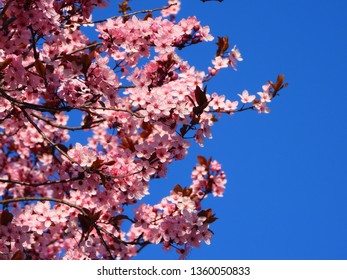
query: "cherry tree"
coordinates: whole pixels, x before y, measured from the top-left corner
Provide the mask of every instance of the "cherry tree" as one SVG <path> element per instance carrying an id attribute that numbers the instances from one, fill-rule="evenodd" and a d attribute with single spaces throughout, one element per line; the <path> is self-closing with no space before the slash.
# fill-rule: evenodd
<path id="1" fill-rule="evenodd" d="M 230 46 L 228 37 L 218 37 L 215 57 L 210 58 L 211 65 L 205 72 L 198 70 L 180 57 L 180 50 L 204 42 L 214 42 L 209 27 L 204 25 L 194 16 L 177 20 L 180 7 L 179 0 L 171 0 L 159 7 L 141 11 L 132 11 L 128 1 L 118 2 L 119 13 L 111 18 L 93 21 L 92 14 L 94 9 L 108 6 L 107 0 L 1 0 L 0 17 L 0 211 L 0 259 L 129 259 L 136 255 L 146 246 L 156 244 L 168 250 L 176 250 L 180 258 L 184 258 L 191 248 L 210 243 L 212 236 L 211 224 L 217 219 L 213 210 L 202 204 L 208 196 L 223 197 L 227 179 L 219 162 L 199 155 L 196 166 L 192 170 L 190 187 L 168 186 L 168 195 L 152 206 L 140 202 L 149 193 L 151 180 L 164 178 L 171 163 L 185 158 L 191 144 L 203 145 L 205 138 L 211 138 L 211 127 L 223 115 L 229 115 L 248 110 L 269 113 L 268 105 L 285 85 L 283 75 L 279 75 L 276 82 L 267 82 L 256 95 L 245 90 L 231 99 L 207 90 L 206 84 L 224 68 L 236 68 L 242 57 L 236 46 Z M 92 42 L 83 31 L 89 28 L 97 31 L 98 40 Z M 86 143 L 79 143 L 74 131 L 85 133 Z M 76 126 L 69 125 L 68 120 L 81 115 L 80 124 Z M 135 209 L 131 215 L 126 210 L 130 207 Z"/>

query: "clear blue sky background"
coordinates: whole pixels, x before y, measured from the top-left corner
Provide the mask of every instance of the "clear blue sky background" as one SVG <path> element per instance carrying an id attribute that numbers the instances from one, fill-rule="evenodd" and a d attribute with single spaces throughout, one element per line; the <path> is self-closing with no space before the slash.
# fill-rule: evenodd
<path id="1" fill-rule="evenodd" d="M 206 142 L 205 149 L 193 144 L 186 161 L 173 164 L 166 179 L 152 184 L 151 195 L 146 201 L 154 203 L 169 192 L 175 184 L 189 185 L 191 171 L 196 162 L 196 155 L 212 156 L 222 164 L 229 178 L 225 198 L 213 198 L 206 200 L 204 206 L 213 208 L 220 219 L 211 226 L 215 234 L 210 246 L 205 245 L 191 252 L 188 259 L 347 259 L 347 176 L 346 115 L 347 93 L 345 88 L 347 57 L 347 1 L 339 0 L 326 1 L 320 0 L 248 0 L 228 0 L 202 3 L 198 0 L 183 0 L 181 16 L 196 15 L 204 25 L 210 25 L 213 36 L 228 36 L 232 44 L 237 44 L 244 58 L 237 71 L 223 71 L 209 86 L 209 91 L 216 91 L 232 99 L 245 88 L 255 94 L 268 79 L 276 80 L 277 74 L 284 74 L 289 85 L 271 104 L 271 114 L 259 115 L 255 112 L 247 112 L 229 117 L 225 116 L 214 126 L 214 138 Z M 202 70 L 206 70 L 216 49 L 215 43 L 205 44 L 186 49 L 181 55 Z M 158 246 L 145 248 L 136 259 L 178 259 L 175 252 L 167 253 Z M 135 8 L 160 7 L 165 1 L 142 1 L 134 0 L 129 3 Z M 117 1 L 111 0 L 111 8 L 95 15 L 97 19 L 117 12 Z"/>

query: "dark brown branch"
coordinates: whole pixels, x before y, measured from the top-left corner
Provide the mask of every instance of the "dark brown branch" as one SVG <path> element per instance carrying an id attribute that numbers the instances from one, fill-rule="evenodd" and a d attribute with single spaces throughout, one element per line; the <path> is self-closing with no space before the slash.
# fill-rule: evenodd
<path id="1" fill-rule="evenodd" d="M 144 166 L 142 170 L 141 168 L 141 170 L 130 173 L 123 175 L 114 176 L 105 174 L 100 171 L 96 170 L 97 171 L 93 172 L 104 178 L 107 180 L 116 179 L 123 179 L 130 176 L 138 174 L 144 171 L 145 170 Z"/>
<path id="2" fill-rule="evenodd" d="M 225 114 L 237 113 L 249 110 L 254 110 L 255 108 L 255 106 L 253 105 L 249 107 L 244 107 L 243 105 L 240 109 L 234 110 L 229 110 L 231 111 L 225 110 L 212 110 L 206 112 L 210 113 L 227 113 Z"/>
<path id="3" fill-rule="evenodd" d="M 96 120 L 87 124 L 88 125 L 84 125 L 77 127 L 72 127 L 61 125 L 56 124 L 52 122 L 52 120 L 45 118 L 44 118 L 33 113 L 32 112 L 32 116 L 43 121 L 47 123 L 51 126 L 62 129 L 69 130 L 73 131 L 80 130 L 90 129 L 94 127 L 93 124 L 98 124 L 105 121 L 104 119 L 98 120 Z"/>
<path id="4" fill-rule="evenodd" d="M 137 118 L 144 118 L 143 116 L 136 113 L 130 110 L 114 108 L 100 107 L 94 107 L 84 106 L 80 108 L 84 110 L 107 110 L 117 112 L 124 112 L 128 113 Z"/>
<path id="5" fill-rule="evenodd" d="M 223 0 L 201 0 L 199 1 L 206 2 L 212 2 L 210 1 L 219 2 L 223 2 Z"/>
<path id="6" fill-rule="evenodd" d="M 89 45 L 87 45 L 79 49 L 73 51 L 69 53 L 54 57 L 52 60 L 53 61 L 64 58 L 65 57 L 76 53 L 82 51 L 95 47 L 102 45 L 102 43 L 100 42 L 96 42 Z M 34 66 L 35 65 L 35 61 L 24 68 L 27 70 Z"/>
<path id="7" fill-rule="evenodd" d="M 74 163 L 79 164 L 73 159 L 64 151 L 55 143 L 45 135 L 45 134 L 32 119 L 26 110 L 22 107 L 20 107 L 21 110 L 27 119 L 34 127 L 43 138 L 52 145 L 64 156 L 72 163 Z"/>
<path id="8" fill-rule="evenodd" d="M 79 22 L 74 22 L 73 20 L 73 23 L 78 23 L 82 25 L 86 25 L 100 23 L 106 22 L 109 19 L 115 19 L 121 17 L 128 17 L 139 14 L 152 13 L 152 12 L 164 10 L 176 5 L 178 4 L 174 3 L 164 7 L 160 8 L 148 9 L 138 11 L 131 13 L 127 13 L 129 14 L 115 16 L 105 19 L 88 22 L 81 23 Z"/>
<path id="9" fill-rule="evenodd" d="M 4 7 L 1 8 L 1 13 L 0 14 L 1 16 L 5 14 L 11 3 L 15 1 L 14 0 L 11 0 L 7 1 L 7 2 Z"/>
<path id="10" fill-rule="evenodd" d="M 61 59 L 67 56 L 72 55 L 78 52 L 86 50 L 94 47 L 100 46 L 104 43 L 98 42 L 96 42 L 91 44 L 76 50 L 72 51 L 69 53 L 54 57 L 52 60 L 54 61 L 55 60 Z"/>
<path id="11" fill-rule="evenodd" d="M 5 179 L 0 178 L 0 182 L 5 183 L 20 184 L 18 185 L 30 186 L 37 187 L 35 186 L 48 185 L 59 184 L 68 183 L 74 181 L 81 180 L 82 178 L 82 176 L 78 176 L 73 178 L 60 180 L 53 181 L 49 180 L 44 182 L 33 183 L 20 181 L 19 180 Z"/>
<path id="12" fill-rule="evenodd" d="M 2 200 L 0 200 L 0 204 L 4 205 L 12 203 L 30 201 L 49 201 L 64 204 L 70 207 L 74 208 L 82 213 L 83 215 L 88 217 L 88 214 L 80 207 L 76 205 L 65 200 L 53 198 L 45 197 L 20 197 L 18 198 L 14 198 Z"/>
<path id="13" fill-rule="evenodd" d="M 41 105 L 29 103 L 22 101 L 20 101 L 8 95 L 4 89 L 0 88 L 0 95 L 9 101 L 13 104 L 17 105 L 17 106 L 35 110 L 45 112 L 53 112 L 70 111 L 74 109 L 76 109 L 75 108 L 68 106 L 60 107 L 54 108 L 56 107 L 49 107 Z"/>

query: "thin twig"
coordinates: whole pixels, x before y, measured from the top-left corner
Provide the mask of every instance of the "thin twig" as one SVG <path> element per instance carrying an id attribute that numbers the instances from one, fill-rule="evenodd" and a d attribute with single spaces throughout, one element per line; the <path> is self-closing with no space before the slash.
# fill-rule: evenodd
<path id="1" fill-rule="evenodd" d="M 100 107 L 91 107 L 87 106 L 85 107 L 81 107 L 81 109 L 85 109 L 90 110 L 90 109 L 95 110 L 103 110 L 103 111 L 105 110 L 117 112 L 124 112 L 128 113 L 137 118 L 144 118 L 144 116 L 138 114 L 130 110 L 114 108 Z"/>
<path id="2" fill-rule="evenodd" d="M 96 42 L 81 48 L 73 51 L 69 53 L 58 56 L 57 56 L 52 59 L 53 61 L 56 60 L 63 58 L 67 56 L 75 54 L 75 53 L 89 49 L 93 47 L 96 47 L 101 45 L 104 44 L 100 42 Z"/>
<path id="3" fill-rule="evenodd" d="M 77 108 L 69 107 L 71 106 L 57 107 L 58 108 L 53 107 L 49 107 L 41 105 L 31 103 L 23 102 L 25 101 L 20 101 L 8 95 L 4 89 L 0 88 L 0 95 L 12 103 L 16 104 L 17 106 L 24 107 L 26 108 L 44 112 L 57 112 L 66 111 L 68 112 Z"/>
<path id="4" fill-rule="evenodd" d="M 249 107 L 243 107 L 239 109 L 235 110 L 218 110 L 220 109 L 214 110 L 210 110 L 206 112 L 210 113 L 221 113 L 230 114 L 237 113 L 249 110 L 254 110 L 255 108 L 255 106 L 253 105 Z"/>
<path id="5" fill-rule="evenodd" d="M 32 119 L 28 113 L 23 107 L 19 107 L 28 120 L 34 127 L 43 138 L 52 145 L 65 157 L 72 163 L 79 164 L 72 158 L 55 143 L 45 135 L 45 134 Z"/>
<path id="6" fill-rule="evenodd" d="M 33 113 L 32 112 L 32 116 L 45 122 L 54 127 L 64 129 L 73 131 L 80 130 L 90 129 L 94 127 L 93 124 L 98 124 L 105 121 L 105 119 L 97 120 L 94 121 L 90 123 L 87 124 L 89 125 L 84 125 L 77 127 L 73 127 L 61 125 L 56 124 L 52 122 L 53 121 L 46 118 L 41 117 Z"/>
<path id="7" fill-rule="evenodd" d="M 6 204 L 19 202 L 32 201 L 49 201 L 64 204 L 70 207 L 74 208 L 82 213 L 84 216 L 89 217 L 87 213 L 80 207 L 72 203 L 65 200 L 47 197 L 17 197 L 19 198 L 14 198 L 2 200 L 0 200 L 0 204 Z"/>
<path id="8" fill-rule="evenodd" d="M 11 3 L 15 1 L 14 0 L 11 0 L 7 1 L 7 2 L 4 7 L 1 8 L 1 13 L 0 14 L 1 16 L 5 14 Z"/>
<path id="9" fill-rule="evenodd" d="M 68 183 L 74 181 L 81 180 L 82 178 L 82 176 L 78 176 L 73 178 L 60 180 L 53 181 L 49 180 L 44 182 L 35 183 L 25 182 L 17 180 L 7 179 L 0 178 L 0 182 L 3 183 L 9 183 L 22 185 L 27 186 L 32 186 L 34 187 L 44 185 L 48 185 L 59 184 Z"/>
<path id="10" fill-rule="evenodd" d="M 105 19 L 88 22 L 80 23 L 76 21 L 71 21 L 74 23 L 78 23 L 81 25 L 88 25 L 93 24 L 106 22 L 109 19 L 116 19 L 120 17 L 128 17 L 139 14 L 150 13 L 157 11 L 164 10 L 176 5 L 178 4 L 174 3 L 172 4 L 167 5 L 169 6 L 159 8 L 149 9 L 142 10 L 127 14 L 123 15 L 119 15 L 115 16 Z"/>

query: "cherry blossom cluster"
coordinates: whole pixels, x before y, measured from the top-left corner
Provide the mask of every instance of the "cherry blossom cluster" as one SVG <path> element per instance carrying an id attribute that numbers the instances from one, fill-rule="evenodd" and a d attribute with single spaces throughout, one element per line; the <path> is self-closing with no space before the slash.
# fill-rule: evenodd
<path id="1" fill-rule="evenodd" d="M 209 28 L 193 16 L 175 21 L 182 4 L 177 0 L 169 0 L 166 7 L 136 12 L 132 11 L 128 1 L 119 1 L 119 15 L 94 22 L 92 16 L 94 8 L 106 7 L 109 1 L 97 0 L 0 0 L 0 226 L 0 259 L 130 259 L 149 244 L 160 244 L 167 250 L 174 248 L 182 259 L 186 257 L 190 249 L 203 243 L 210 244 L 212 237 L 210 226 L 217 218 L 211 209 L 202 207 L 209 194 L 218 197 L 223 196 L 226 184 L 226 176 L 217 161 L 200 156 L 191 176 L 193 183 L 187 188 L 176 185 L 169 195 L 153 206 L 141 203 L 142 198 L 150 194 L 152 180 L 165 177 L 172 162 L 185 159 L 193 141 L 202 146 L 206 138 L 212 138 L 212 126 L 222 114 L 230 115 L 247 110 L 269 113 L 268 104 L 285 85 L 281 74 L 275 83 L 269 81 L 256 96 L 245 90 L 232 100 L 215 92 L 207 92 L 206 84 L 224 68 L 236 69 L 236 64 L 244 59 L 235 45 L 230 49 L 228 37 L 218 37 L 216 54 L 206 72 L 197 69 L 180 56 L 180 51 L 197 44 L 214 40 Z M 91 41 L 85 33 L 86 28 L 96 33 L 97 41 Z M 136 209 L 133 217 L 124 214 L 130 205 Z"/>
<path id="2" fill-rule="evenodd" d="M 243 59 L 240 52 L 236 47 L 236 45 L 235 45 L 226 58 L 220 55 L 216 56 L 212 61 L 213 67 L 209 67 L 209 71 L 212 76 L 216 75 L 220 69 L 224 68 L 231 67 L 235 70 L 237 69 L 236 66 L 238 61 L 243 61 Z"/>
<path id="3" fill-rule="evenodd" d="M 181 7 L 181 1 L 179 0 L 168 0 L 168 8 L 161 11 L 161 13 L 164 17 L 175 16 L 179 11 Z"/>
<path id="4" fill-rule="evenodd" d="M 203 41 L 210 41 L 214 39 L 209 33 L 209 28 L 200 24 L 194 16 L 187 19 L 183 19 L 179 22 L 175 23 L 165 18 L 158 17 L 156 18 L 149 17 L 144 20 L 139 20 L 135 15 L 124 22 L 123 18 L 119 17 L 115 19 L 108 19 L 105 23 L 97 24 L 97 30 L 100 34 L 99 37 L 103 42 L 103 48 L 115 61 L 119 61 L 122 66 L 127 66 L 134 67 L 141 58 L 150 56 L 151 49 L 160 54 L 165 54 L 172 53 L 177 48 L 184 48 L 185 46 Z"/>
<path id="5" fill-rule="evenodd" d="M 135 211 L 134 223 L 128 233 L 129 240 L 136 240 L 142 237 L 144 241 L 154 244 L 162 243 L 165 249 L 175 248 L 183 259 L 192 247 L 200 247 L 201 241 L 209 245 L 212 237 L 212 232 L 208 227 L 217 219 L 210 209 L 202 210 L 202 202 L 211 191 L 214 196 L 223 196 L 226 181 L 224 172 L 221 170 L 221 166 L 217 161 L 207 160 L 203 157 L 199 157 L 199 163 L 194 169 L 192 173 L 193 184 L 188 188 L 183 188 L 177 184 L 170 195 L 162 199 L 160 203 L 153 206 L 146 204 L 141 204 Z"/>
<path id="6" fill-rule="evenodd" d="M 213 196 L 217 196 L 222 197 L 224 193 L 226 182 L 227 182 L 225 172 L 221 169 L 221 165 L 215 160 L 212 161 L 211 159 L 208 161 L 204 158 L 200 156 L 199 159 L 199 164 L 195 166 L 191 176 L 194 181 L 190 187 L 197 196 L 201 199 L 205 198 L 211 192 Z"/>

